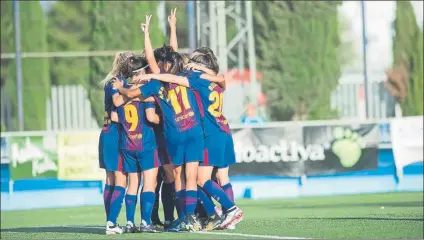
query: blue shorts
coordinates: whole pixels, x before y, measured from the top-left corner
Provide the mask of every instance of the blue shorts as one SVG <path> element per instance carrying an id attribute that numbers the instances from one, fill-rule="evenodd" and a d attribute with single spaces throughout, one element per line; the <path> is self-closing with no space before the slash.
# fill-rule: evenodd
<path id="1" fill-rule="evenodd" d="M 203 163 L 200 163 L 200 166 L 212 166 L 222 168 L 228 167 L 236 163 L 236 159 L 235 155 L 233 139 L 231 135 L 221 131 L 211 135 L 205 138 L 205 155 Z"/>
<path id="2" fill-rule="evenodd" d="M 172 163 L 169 152 L 168 153 L 167 143 L 165 137 L 163 133 L 155 133 L 156 143 L 156 144 L 158 148 L 159 159 L 160 159 L 162 166 L 168 164 Z"/>
<path id="3" fill-rule="evenodd" d="M 159 160 L 158 153 L 157 149 L 150 150 L 146 151 L 134 151 L 122 149 L 121 151 L 124 162 L 123 167 L 124 171 L 128 173 L 135 173 L 140 172 L 159 167 L 161 166 L 161 164 Z"/>
<path id="4" fill-rule="evenodd" d="M 170 142 L 167 137 L 167 144 L 168 150 L 174 166 L 179 166 L 191 162 L 202 162 L 204 157 L 204 139 L 203 134 L 191 134 L 195 131 L 191 132 L 188 130 L 185 132 L 181 133 L 180 137 L 181 141 L 174 142 Z"/>
<path id="5" fill-rule="evenodd" d="M 111 123 L 107 128 L 103 129 L 100 135 L 99 142 L 99 166 L 104 169 L 108 171 L 123 171 L 123 161 L 119 149 L 119 126 L 115 123 Z"/>

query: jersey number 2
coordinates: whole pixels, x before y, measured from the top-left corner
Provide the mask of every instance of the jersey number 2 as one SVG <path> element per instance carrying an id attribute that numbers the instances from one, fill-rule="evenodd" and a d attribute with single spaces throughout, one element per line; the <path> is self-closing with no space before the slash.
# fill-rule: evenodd
<path id="1" fill-rule="evenodd" d="M 186 87 L 178 86 L 174 89 L 169 90 L 168 94 L 168 98 L 171 102 L 171 104 L 175 112 L 175 114 L 179 114 L 182 112 L 182 108 L 184 108 L 186 110 L 191 108 L 188 98 L 187 91 Z M 178 101 L 178 99 L 177 97 L 179 93 L 182 99 L 182 105 L 183 105 L 182 107 Z"/>
<path id="2" fill-rule="evenodd" d="M 216 91 L 212 91 L 209 96 L 209 100 L 213 102 L 208 108 L 209 113 L 210 112 L 212 116 L 216 117 L 220 117 L 222 115 L 223 99 L 223 93 L 220 93 Z"/>
<path id="3" fill-rule="evenodd" d="M 138 114 L 137 109 L 134 105 L 130 104 L 129 104 L 124 107 L 125 114 L 125 118 L 126 122 L 130 123 L 131 125 L 129 129 L 129 131 L 135 131 L 138 125 Z"/>

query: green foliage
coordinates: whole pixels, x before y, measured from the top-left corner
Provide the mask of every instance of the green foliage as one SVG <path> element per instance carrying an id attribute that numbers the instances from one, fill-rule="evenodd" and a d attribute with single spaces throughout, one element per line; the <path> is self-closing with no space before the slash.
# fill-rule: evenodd
<path id="1" fill-rule="evenodd" d="M 89 41 L 90 23 L 91 23 L 89 13 L 90 1 L 60 1 L 55 3 L 48 15 L 48 33 L 49 51 L 53 52 L 68 51 L 88 51 L 90 43 Z M 86 87 L 88 87 L 88 83 L 87 79 L 88 75 L 88 57 L 80 57 L 76 58 L 49 58 L 51 79 L 53 85 L 81 84 Z"/>
<path id="2" fill-rule="evenodd" d="M 140 2 L 125 1 L 117 2 L 92 1 L 90 11 L 92 18 L 90 36 L 90 51 L 112 49 L 116 50 L 121 49 L 140 49 L 140 51 L 135 53 L 141 54 L 143 45 L 143 36 L 140 27 L 140 23 L 145 22 L 145 15 L 150 14 L 154 15 L 151 21 L 150 32 L 151 39 L 154 47 L 160 47 L 164 42 L 164 37 L 159 27 L 159 23 L 157 15 L 157 3 L 144 1 Z M 113 57 L 91 57 L 89 63 L 89 97 L 92 105 L 93 113 L 100 124 L 104 116 L 103 101 L 103 89 L 97 84 L 105 77 L 112 67 Z"/>
<path id="3" fill-rule="evenodd" d="M 24 130 L 43 130 L 46 126 L 46 102 L 50 92 L 49 68 L 47 59 L 25 58 L 22 61 L 23 99 L 24 121 Z M 20 2 L 21 48 L 22 52 L 46 52 L 46 26 L 44 17 L 40 3 L 36 2 Z M 16 86 L 16 70 L 14 61 L 8 61 L 7 70 L 4 74 L 2 68 L 2 74 L 6 79 L 6 87 L 8 92 L 11 96 L 12 109 L 17 109 Z M 8 47 L 7 52 L 14 52 L 14 47 L 13 12 L 12 2 L 7 2 L 4 6 L 8 9 L 10 15 L 5 17 L 5 25 L 7 25 L 6 38 L 9 40 L 2 41 L 2 48 L 3 44 Z M 13 121 L 16 125 L 11 128 L 15 130 L 17 126 L 17 111 L 14 111 Z M 3 12 L 2 14 L 2 26 L 3 24 Z M 2 3 L 2 12 L 3 10 L 3 1 Z"/>
<path id="4" fill-rule="evenodd" d="M 330 93 L 337 86 L 340 73 L 340 43 L 337 7 L 340 3 L 336 2 L 312 1 L 273 1 L 271 2 L 255 2 L 254 9 L 254 20 L 256 48 L 258 60 L 258 69 L 264 74 L 263 88 L 268 97 L 269 110 L 273 120 L 290 120 L 295 112 L 299 114 L 300 109 L 305 108 L 309 119 L 330 119 L 336 114 L 330 110 Z"/>
<path id="5" fill-rule="evenodd" d="M 423 32 L 418 26 L 412 5 L 409 1 L 396 1 L 396 18 L 394 23 L 395 35 L 393 42 L 394 66 L 404 63 L 406 64 L 409 76 L 409 79 L 407 87 L 407 95 L 405 100 L 401 104 L 402 111 L 405 116 L 423 115 Z"/>

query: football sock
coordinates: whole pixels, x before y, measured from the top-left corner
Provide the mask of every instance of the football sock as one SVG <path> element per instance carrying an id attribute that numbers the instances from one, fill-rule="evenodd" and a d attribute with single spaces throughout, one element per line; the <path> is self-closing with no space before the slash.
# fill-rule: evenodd
<path id="1" fill-rule="evenodd" d="M 174 213 L 175 197 L 174 182 L 170 183 L 165 183 L 165 181 L 162 185 L 161 194 L 161 198 L 164 210 L 165 221 L 173 222 L 174 218 Z"/>
<path id="2" fill-rule="evenodd" d="M 113 192 L 114 188 L 114 186 L 112 185 L 105 184 L 104 189 L 103 196 L 104 200 L 104 204 L 106 216 L 106 220 L 107 219 L 110 211 L 110 205 Z"/>
<path id="3" fill-rule="evenodd" d="M 113 222 L 111 223 L 116 224 L 117 219 L 121 210 L 122 204 L 125 194 L 125 188 L 120 186 L 115 186 L 111 199 L 110 208 L 108 219 L 108 221 Z"/>
<path id="4" fill-rule="evenodd" d="M 213 202 L 207 195 L 199 185 L 198 188 L 198 192 L 197 190 L 198 198 L 203 206 L 208 216 L 211 216 L 215 214 L 215 205 Z"/>
<path id="5" fill-rule="evenodd" d="M 127 220 L 133 223 L 134 223 L 134 217 L 136 208 L 137 200 L 137 195 L 131 195 L 127 194 L 125 197 L 126 214 Z"/>
<path id="6" fill-rule="evenodd" d="M 181 191 L 176 192 L 176 201 L 177 211 L 179 219 L 183 221 L 185 217 L 185 190 L 181 190 Z"/>
<path id="7" fill-rule="evenodd" d="M 152 212 L 152 216 L 151 218 L 154 223 L 160 222 L 159 211 L 159 197 L 157 197 L 156 196 Z M 161 184 L 161 182 L 158 182 L 155 191 L 155 195 L 158 196 L 159 196 L 160 192 Z"/>
<path id="8" fill-rule="evenodd" d="M 222 187 L 222 188 L 225 193 L 233 203 L 234 201 L 234 196 L 233 189 L 231 183 L 229 183 L 223 186 Z M 225 211 L 228 209 L 222 209 Z"/>
<path id="9" fill-rule="evenodd" d="M 155 200 L 156 196 L 154 192 L 144 192 L 141 194 L 142 216 L 142 220 L 144 220 L 148 226 L 149 225 L 151 224 L 151 218 L 153 207 Z"/>
<path id="10" fill-rule="evenodd" d="M 220 203 L 223 208 L 228 210 L 235 206 L 234 202 L 232 202 L 219 185 L 215 182 L 211 180 L 209 180 L 204 183 L 203 188 L 205 191 L 207 193 Z"/>
<path id="11" fill-rule="evenodd" d="M 186 190 L 186 197 L 185 201 L 186 209 L 186 214 L 193 215 L 197 204 L 197 191 L 193 190 Z"/>

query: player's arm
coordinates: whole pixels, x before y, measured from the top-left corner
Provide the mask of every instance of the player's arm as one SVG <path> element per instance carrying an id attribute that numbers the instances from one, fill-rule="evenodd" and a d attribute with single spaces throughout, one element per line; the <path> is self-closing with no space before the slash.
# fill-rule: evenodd
<path id="1" fill-rule="evenodd" d="M 144 100 L 139 99 L 144 102 L 148 102 L 152 103 L 156 101 L 155 100 L 153 97 L 147 97 L 149 98 L 145 98 Z"/>
<path id="2" fill-rule="evenodd" d="M 176 16 L 176 12 L 177 8 L 173 8 L 175 9 L 172 9 L 170 15 L 168 16 L 168 20 L 170 28 L 170 38 L 169 43 L 173 50 L 176 52 L 178 51 L 178 45 L 176 29 L 176 23 L 177 21 Z"/>
<path id="3" fill-rule="evenodd" d="M 119 81 L 114 81 L 113 86 L 116 89 L 125 97 L 129 99 L 135 98 L 137 97 L 142 101 L 145 99 L 142 94 L 140 88 L 124 88 L 123 86 L 123 82 Z"/>
<path id="4" fill-rule="evenodd" d="M 157 114 L 155 110 L 155 106 L 154 103 L 146 103 L 146 109 L 145 111 L 147 120 L 152 123 L 157 124 L 161 123 L 160 122 L 160 118 L 158 114 Z"/>
<path id="5" fill-rule="evenodd" d="M 151 42 L 149 32 L 149 26 L 152 15 L 146 15 L 146 22 L 142 24 L 141 23 L 141 28 L 144 33 L 144 43 L 145 47 L 144 51 L 150 70 L 154 73 L 160 73 L 160 69 L 158 65 L 154 56 L 154 51 Z"/>
<path id="6" fill-rule="evenodd" d="M 189 87 L 190 87 L 189 81 L 187 77 L 174 75 L 172 74 L 145 74 L 147 75 L 143 75 L 139 80 L 140 81 L 152 79 L 155 79 L 163 82 L 174 83 L 182 86 Z"/>
<path id="7" fill-rule="evenodd" d="M 200 77 L 206 80 L 217 83 L 218 84 L 224 89 L 226 88 L 226 82 L 223 74 L 221 73 L 217 74 L 212 70 L 206 67 L 199 64 L 194 63 L 190 63 L 185 66 L 186 69 L 202 71 L 206 74 L 202 74 Z"/>

